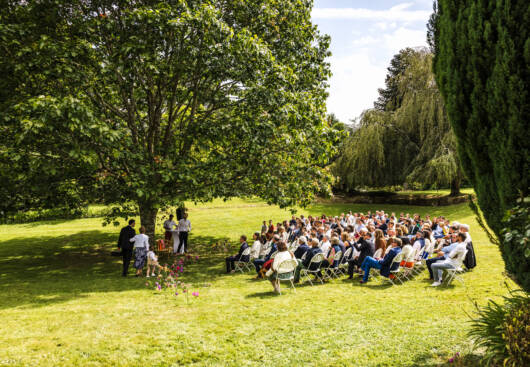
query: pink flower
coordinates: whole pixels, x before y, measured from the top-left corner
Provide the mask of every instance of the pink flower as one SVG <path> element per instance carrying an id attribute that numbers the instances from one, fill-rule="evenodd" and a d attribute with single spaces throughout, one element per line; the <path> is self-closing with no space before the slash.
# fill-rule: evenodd
<path id="1" fill-rule="evenodd" d="M 196 297 L 200 296 L 199 295 L 199 293 L 197 292 L 193 292 L 192 295 Z"/>
<path id="2" fill-rule="evenodd" d="M 454 362 L 454 358 L 450 358 L 449 361 L 449 363 L 453 363 Z"/>
<path id="3" fill-rule="evenodd" d="M 196 256 L 195 259 L 198 260 L 199 260 L 199 256 Z"/>
<path id="4" fill-rule="evenodd" d="M 175 296 L 178 296 L 180 294 L 177 292 L 175 292 Z"/>

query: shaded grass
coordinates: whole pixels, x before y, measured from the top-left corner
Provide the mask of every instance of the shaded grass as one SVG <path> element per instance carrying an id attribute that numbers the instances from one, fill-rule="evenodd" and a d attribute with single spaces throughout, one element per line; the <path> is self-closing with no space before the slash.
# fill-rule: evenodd
<path id="1" fill-rule="evenodd" d="M 195 288 L 201 297 L 191 300 L 188 306 L 181 296 L 175 297 L 169 291 L 159 293 L 145 287 L 145 279 L 120 278 L 120 259 L 108 255 L 115 245 L 119 228 L 101 226 L 101 219 L 96 218 L 0 226 L 0 365 L 73 366 L 139 366 L 222 365 L 237 366 L 254 365 L 273 366 L 296 365 L 331 366 L 430 366 L 447 365 L 447 360 L 457 352 L 465 355 L 463 365 L 477 365 L 473 347 L 466 335 L 468 328 L 466 312 L 473 311 L 472 298 L 483 304 L 489 296 L 495 298 L 507 293 L 503 285 L 503 264 L 498 249 L 487 240 L 466 205 L 437 208 L 389 206 L 318 204 L 298 212 L 305 214 L 338 214 L 346 210 L 361 211 L 380 209 L 388 211 L 441 215 L 473 225 L 471 231 L 477 254 L 478 268 L 464 275 L 466 286 L 456 283 L 452 287 L 432 289 L 423 274 L 402 286 L 391 287 L 376 280 L 363 286 L 340 278 L 324 285 L 297 287 L 297 293 L 287 290 L 282 297 L 274 296 L 267 282 L 251 280 L 254 274 L 224 275 L 223 270 L 225 254 L 212 251 L 212 243 L 230 240 L 234 252 L 238 236 L 243 233 L 250 235 L 264 219 L 278 221 L 289 218 L 290 212 L 257 201 L 237 199 L 229 202 L 215 201 L 209 204 L 191 205 L 189 211 L 193 227 L 191 238 L 192 250 L 200 254 L 200 261 L 187 266 L 183 279 L 193 284 L 212 283 L 210 288 Z"/>

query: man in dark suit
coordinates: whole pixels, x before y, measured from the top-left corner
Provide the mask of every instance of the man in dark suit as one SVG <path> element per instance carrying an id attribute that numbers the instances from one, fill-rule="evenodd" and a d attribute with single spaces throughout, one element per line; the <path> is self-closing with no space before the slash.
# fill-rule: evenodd
<path id="1" fill-rule="evenodd" d="M 239 251 L 237 255 L 228 257 L 225 259 L 226 263 L 226 269 L 227 273 L 234 272 L 235 270 L 235 264 L 234 266 L 235 261 L 237 261 L 248 262 L 250 259 L 250 255 L 243 255 L 243 252 L 249 247 L 246 241 L 247 241 L 247 237 L 243 234 L 240 238 L 240 241 L 241 245 Z"/>
<path id="2" fill-rule="evenodd" d="M 390 275 L 390 271 L 395 270 L 399 267 L 400 263 L 398 262 L 393 262 L 394 258 L 400 253 L 403 246 L 402 241 L 398 238 L 391 238 L 391 245 L 392 247 L 388 254 L 381 260 L 377 260 L 369 256 L 365 259 L 361 267 L 364 273 L 363 278 L 359 283 L 366 283 L 368 280 L 370 269 L 373 268 L 379 269 L 382 276 L 389 277 Z"/>
<path id="3" fill-rule="evenodd" d="M 311 247 L 307 251 L 306 256 L 304 260 L 297 260 L 298 265 L 295 271 L 294 283 L 298 283 L 300 279 L 300 273 L 302 268 L 308 268 L 313 257 L 317 254 L 323 251 L 318 247 L 319 243 L 317 239 L 310 240 Z M 314 268 L 309 268 L 309 270 L 315 270 L 321 265 L 317 263 L 313 263 L 311 266 Z"/>
<path id="4" fill-rule="evenodd" d="M 375 252 L 375 248 L 374 244 L 371 240 L 371 234 L 365 229 L 361 229 L 361 238 L 355 243 L 352 244 L 356 250 L 360 252 L 358 256 L 355 258 L 348 260 L 348 269 L 349 279 L 352 279 L 355 266 L 360 267 L 362 264 L 365 258 L 369 256 L 373 256 Z"/>
<path id="5" fill-rule="evenodd" d="M 118 248 L 120 248 L 122 252 L 123 260 L 123 269 L 122 276 L 125 277 L 127 276 L 130 262 L 132 257 L 133 249 L 133 243 L 129 240 L 136 235 L 134 228 L 136 220 L 132 219 L 128 221 L 128 226 L 126 226 L 121 229 L 118 241 Z"/>
<path id="6" fill-rule="evenodd" d="M 301 236 L 298 241 L 300 242 L 299 246 L 298 247 L 295 251 L 294 254 L 296 258 L 297 259 L 301 259 L 304 254 L 309 250 L 309 246 L 306 243 L 306 238 L 305 236 Z"/>

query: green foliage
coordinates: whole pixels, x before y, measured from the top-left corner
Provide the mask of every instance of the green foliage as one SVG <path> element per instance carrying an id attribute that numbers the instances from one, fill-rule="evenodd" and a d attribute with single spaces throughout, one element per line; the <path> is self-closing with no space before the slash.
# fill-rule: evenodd
<path id="1" fill-rule="evenodd" d="M 530 243 L 529 239 L 530 235 L 530 197 L 520 201 L 519 205 L 509 210 L 506 215 L 503 221 L 504 227 L 501 232 L 502 236 L 500 241 L 503 258 L 505 262 L 508 271 L 514 278 L 526 291 L 530 291 Z"/>
<path id="2" fill-rule="evenodd" d="M 503 1 L 487 2 L 475 0 L 465 3 L 449 0 L 439 0 L 436 14 L 432 18 L 434 25 L 431 33 L 435 50 L 434 69 L 436 78 L 447 107 L 449 117 L 458 142 L 458 150 L 464 173 L 470 180 L 475 190 L 480 208 L 488 225 L 503 242 L 508 238 L 502 237 L 503 220 L 504 212 L 515 206 L 517 197 L 527 197 L 530 189 L 530 133 L 527 122 L 530 111 L 529 87 L 530 67 L 529 39 L 530 3 L 526 1 Z M 519 248 L 510 242 L 501 246 L 507 269 L 528 290 L 528 263 Z"/>
<path id="3" fill-rule="evenodd" d="M 378 88 L 379 97 L 374 103 L 374 108 L 381 111 L 395 111 L 401 106 L 403 97 L 403 90 L 399 86 L 399 81 L 407 69 L 410 65 L 411 56 L 415 51 L 410 48 L 405 48 L 393 57 L 390 62 L 390 65 L 387 69 L 388 73 L 385 79 L 385 88 Z"/>
<path id="4" fill-rule="evenodd" d="M 334 166 L 334 172 L 340 179 L 342 188 L 351 191 L 358 187 L 366 186 L 375 187 L 406 184 L 412 186 L 420 184 L 424 186 L 439 187 L 455 186 L 454 194 L 458 193 L 461 180 L 459 162 L 456 156 L 456 141 L 449 124 L 443 102 L 435 83 L 432 71 L 432 55 L 425 49 L 408 49 L 402 50 L 393 60 L 398 66 L 392 65 L 387 76 L 387 89 L 380 90 L 381 96 L 377 103 L 381 106 L 365 112 L 362 116 L 359 125 L 342 146 L 341 155 Z"/>
<path id="5" fill-rule="evenodd" d="M 494 301 L 490 300 L 486 306 L 481 307 L 477 306 L 477 317 L 472 320 L 469 334 L 475 341 L 478 347 L 485 347 L 484 361 L 487 366 L 499 364 L 503 366 L 512 367 L 527 366 L 530 362 L 530 296 L 524 292 L 513 292 L 508 296 L 504 297 L 504 304 L 500 304 Z"/>
<path id="6" fill-rule="evenodd" d="M 518 196 L 527 196 L 530 186 L 529 176 L 530 134 L 527 126 L 530 104 L 528 96 L 530 75 L 530 56 L 528 52 L 530 4 L 527 0 L 486 2 L 476 0 L 465 3 L 449 0 L 440 0 L 435 18 L 434 41 L 435 56 L 434 67 L 436 78 L 447 107 L 449 117 L 458 141 L 459 153 L 465 174 L 474 186 L 480 207 L 489 226 L 499 235 L 502 227 L 501 221 L 506 210 L 513 207 Z"/>
<path id="7" fill-rule="evenodd" d="M 83 197 L 92 196 L 108 204 L 136 203 L 148 232 L 153 234 L 157 210 L 189 200 L 204 201 L 217 197 L 256 195 L 283 207 L 310 202 L 315 192 L 329 192 L 330 177 L 324 167 L 333 153 L 338 134 L 326 121 L 325 102 L 329 66 L 324 60 L 328 55 L 329 38 L 320 34 L 310 19 L 312 1 L 283 2 L 268 0 L 250 3 L 235 0 L 199 1 L 67 1 L 24 2 L 6 1 L 1 15 L 0 52 L 8 56 L 0 62 L 2 98 L 0 105 L 2 132 L 14 138 L 0 146 L 4 158 L 2 172 L 7 172 L 17 153 L 27 162 L 32 155 L 44 155 L 41 166 L 28 170 L 21 166 L 17 171 L 25 185 L 41 172 L 55 170 L 57 183 L 71 180 Z M 37 193 L 27 192 L 28 210 L 34 197 L 49 203 Z M 6 191 L 7 196 L 13 193 L 14 183 Z"/>

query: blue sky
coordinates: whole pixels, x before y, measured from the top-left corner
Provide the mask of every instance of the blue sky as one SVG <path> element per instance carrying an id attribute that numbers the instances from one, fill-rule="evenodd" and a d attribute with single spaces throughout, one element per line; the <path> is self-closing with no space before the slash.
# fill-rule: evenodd
<path id="1" fill-rule="evenodd" d="M 383 87 L 387 68 L 392 57 L 402 48 L 409 47 L 426 46 L 426 24 L 432 11 L 432 0 L 401 1 L 381 0 L 314 0 L 314 8 L 312 14 L 313 22 L 318 25 L 321 32 L 331 36 L 331 51 L 333 55 L 329 60 L 333 75 L 330 80 L 329 96 L 327 102 L 328 112 L 335 113 L 341 121 L 346 122 L 359 116 L 363 110 L 373 107 L 373 103 L 378 96 L 377 88 Z"/>

